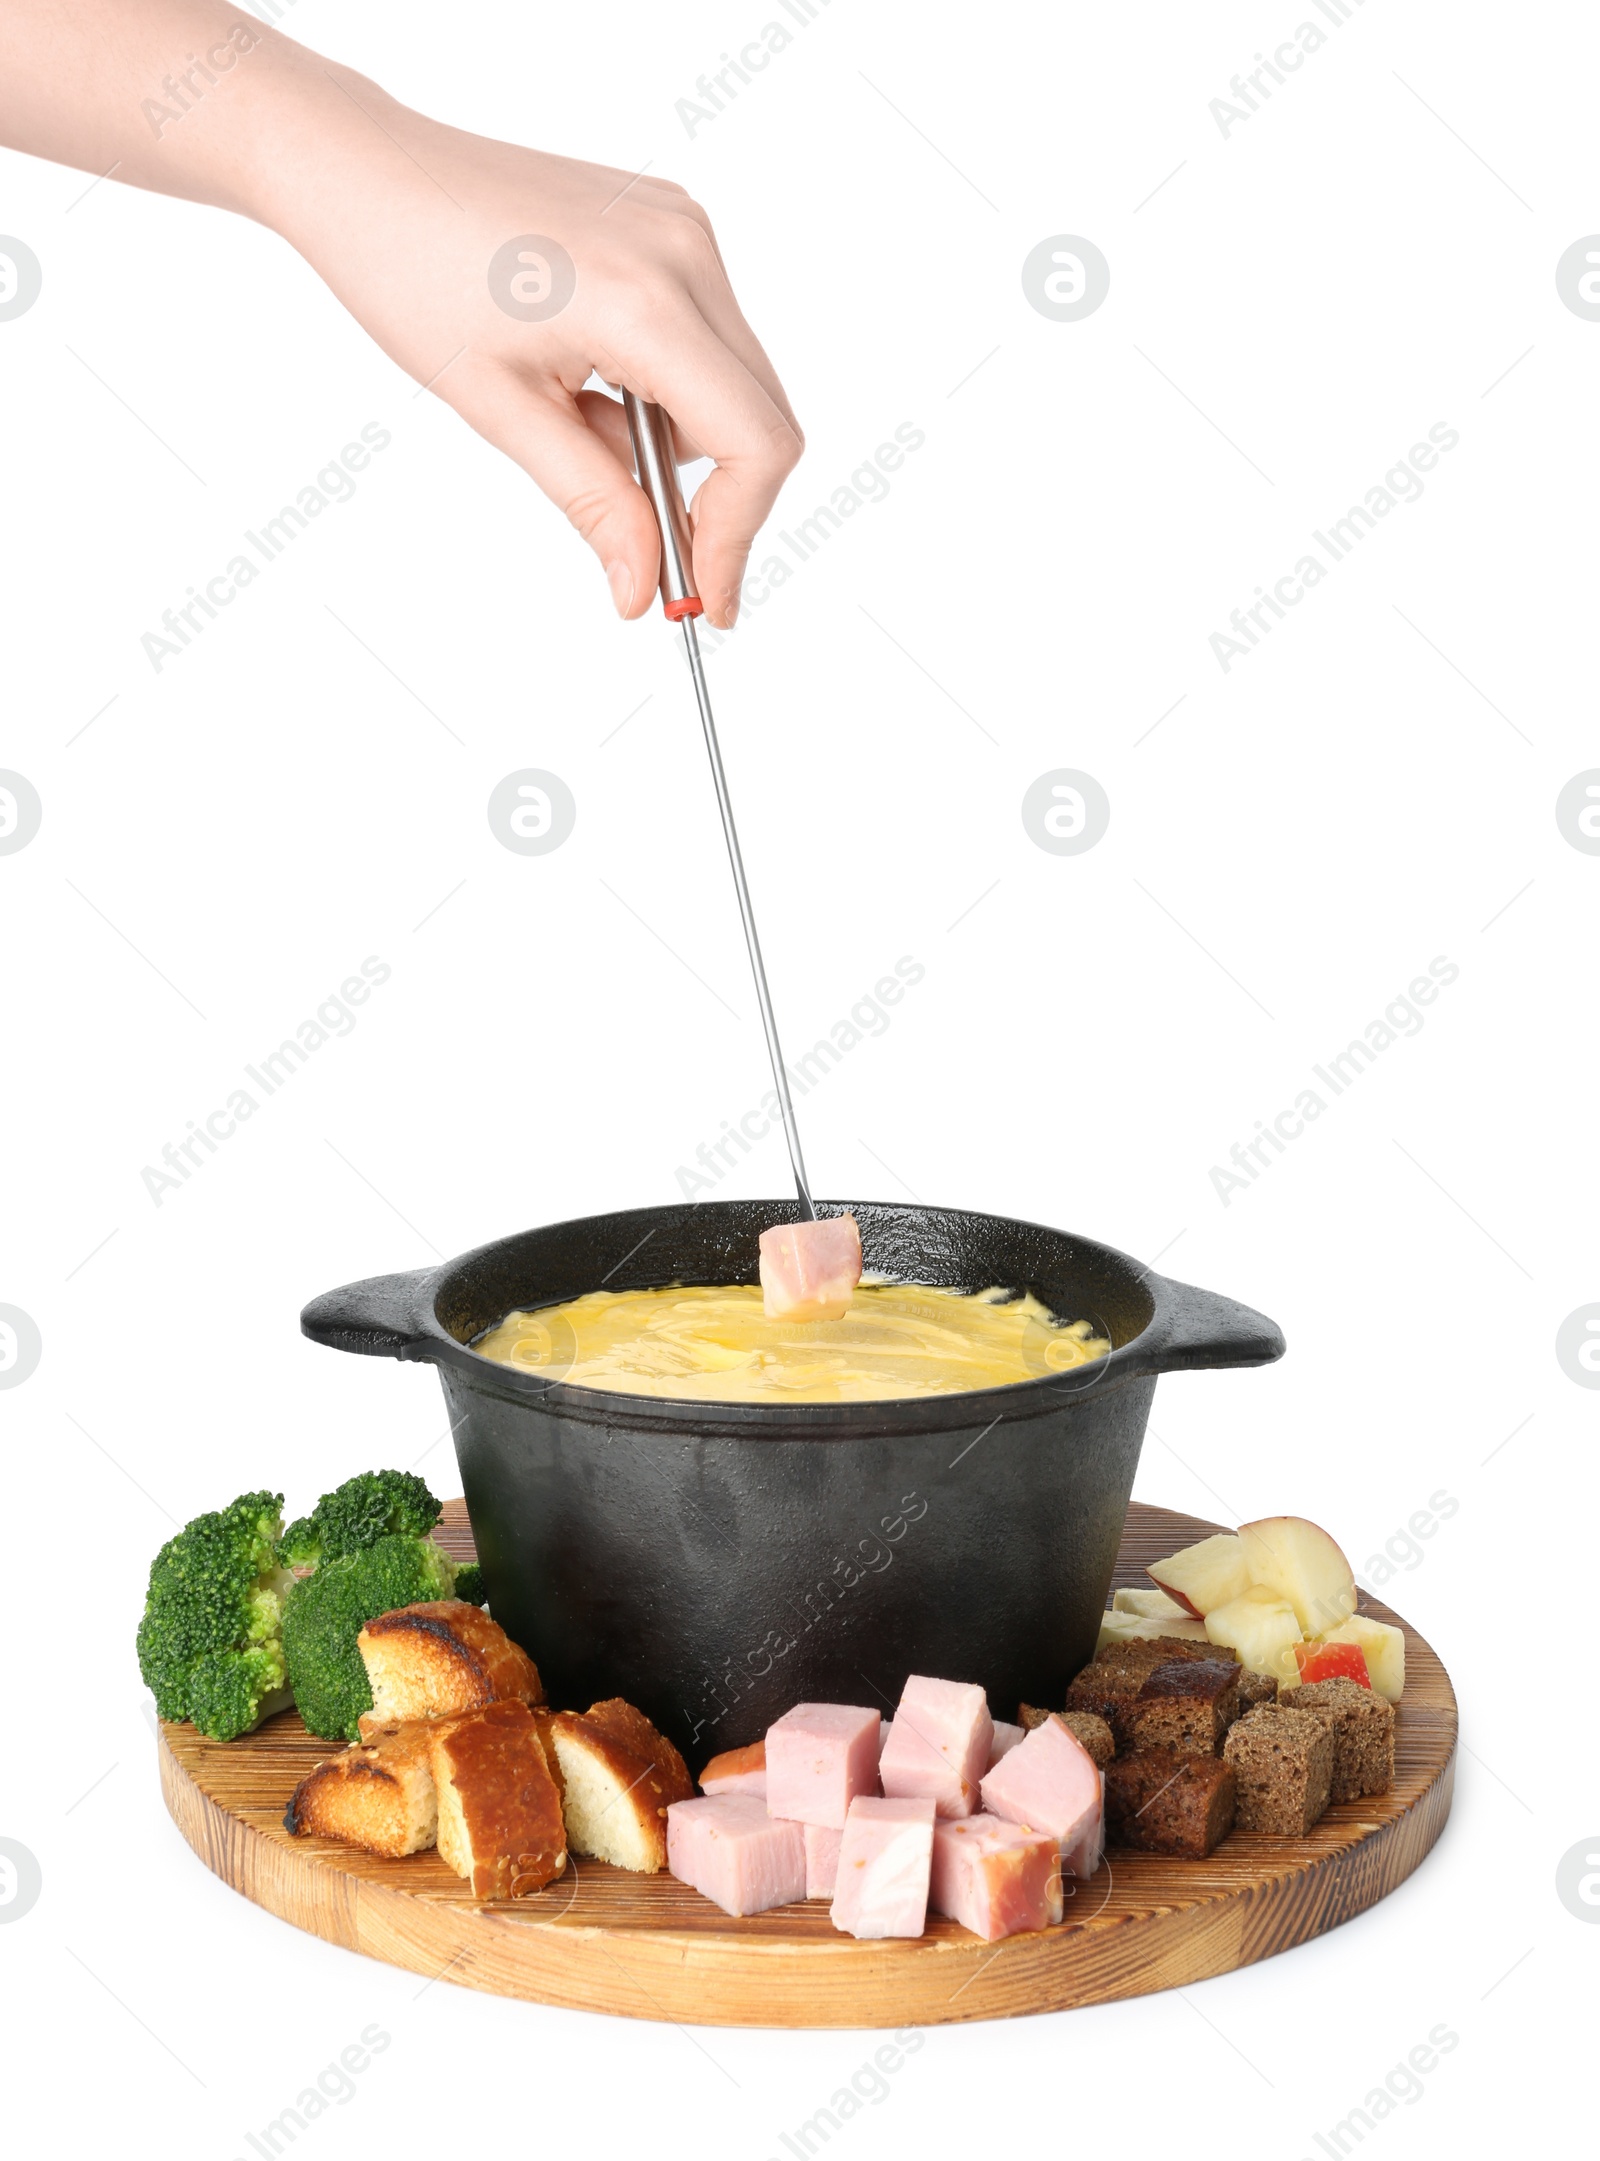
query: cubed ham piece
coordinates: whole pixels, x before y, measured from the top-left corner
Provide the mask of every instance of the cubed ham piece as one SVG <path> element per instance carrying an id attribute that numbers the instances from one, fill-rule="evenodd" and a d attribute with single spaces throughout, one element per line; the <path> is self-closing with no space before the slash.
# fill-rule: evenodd
<path id="1" fill-rule="evenodd" d="M 832 1899 L 835 1892 L 838 1861 L 843 1829 L 808 1824 L 803 1826 L 806 1858 L 806 1899 L 823 1898 Z"/>
<path id="2" fill-rule="evenodd" d="M 1062 1856 L 1061 1869 L 1063 1875 L 1085 1880 L 1094 1875 L 1104 1857 L 1105 1841 L 1104 1799 L 1106 1780 L 1103 1768 L 1099 1774 L 1101 1806 L 1093 1821 L 1073 1847 Z"/>
<path id="3" fill-rule="evenodd" d="M 806 1897 L 806 1856 L 802 1826 L 770 1816 L 762 1799 L 748 1794 L 724 1793 L 672 1803 L 667 1810 L 667 1865 L 672 1875 L 714 1902 L 731 1916 L 745 1916 Z"/>
<path id="4" fill-rule="evenodd" d="M 852 1213 L 841 1216 L 772 1227 L 759 1234 L 759 1267 L 767 1320 L 808 1321 L 839 1319 L 847 1312 L 863 1266 L 859 1229 Z"/>
<path id="5" fill-rule="evenodd" d="M 875 1795 L 878 1788 L 878 1714 L 875 1709 L 809 1702 L 794 1707 L 768 1729 L 765 1742 L 768 1809 L 777 1817 L 841 1830 L 852 1802 L 859 1795 Z"/>
<path id="6" fill-rule="evenodd" d="M 1001 1758 L 1022 1741 L 1026 1730 L 1023 1726 L 1000 1721 L 993 1721 L 993 1736 L 986 1771 L 994 1768 Z"/>
<path id="7" fill-rule="evenodd" d="M 736 1793 L 754 1794 L 764 1799 L 766 1794 L 766 1760 L 764 1739 L 718 1755 L 706 1764 L 699 1781 L 703 1794 Z"/>
<path id="8" fill-rule="evenodd" d="M 919 1937 L 924 1931 L 929 1890 L 935 1816 L 932 1798 L 861 1798 L 852 1803 L 842 1836 L 830 1916 L 835 1927 L 858 1938 Z"/>
<path id="9" fill-rule="evenodd" d="M 941 1818 L 967 1817 L 979 1806 L 979 1783 L 989 1766 L 994 1727 L 982 1687 L 911 1675 L 906 1682 L 879 1764 L 879 1778 L 886 1797 L 931 1797 Z"/>
<path id="10" fill-rule="evenodd" d="M 1050 1717 L 1009 1751 L 981 1781 L 982 1803 L 988 1812 L 1051 1834 L 1063 1856 L 1079 1851 L 1103 1814 L 1103 1781 L 1092 1758 L 1062 1721 Z"/>
<path id="11" fill-rule="evenodd" d="M 1041 1929 L 1062 1920 L 1063 1902 L 1060 1855 L 1053 1836 L 983 1812 L 964 1819 L 939 1821 L 935 1825 L 929 1903 L 934 1911 L 948 1915 L 980 1938 L 991 1942 L 1021 1931 Z"/>
<path id="12" fill-rule="evenodd" d="M 878 1753 L 880 1761 L 891 1731 L 891 1724 L 889 1720 L 880 1718 L 878 1749 Z"/>

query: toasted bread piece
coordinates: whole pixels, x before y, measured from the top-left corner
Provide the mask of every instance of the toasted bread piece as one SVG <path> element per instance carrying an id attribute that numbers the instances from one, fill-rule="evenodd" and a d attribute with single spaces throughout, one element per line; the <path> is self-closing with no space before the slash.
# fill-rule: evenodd
<path id="1" fill-rule="evenodd" d="M 283 1822 L 292 1835 L 323 1837 L 379 1855 L 401 1857 L 436 1844 L 437 1812 L 429 1727 L 415 1723 L 390 1726 L 376 1742 L 352 1747 L 320 1764 L 296 1787 Z"/>
<path id="2" fill-rule="evenodd" d="M 572 1850 L 641 1874 L 659 1871 L 666 1863 L 666 1811 L 673 1803 L 693 1798 L 694 1788 L 681 1755 L 639 1711 L 619 1698 L 594 1704 L 588 1713 L 561 1712 L 550 1721 L 550 1734 L 562 1773 L 567 1834 Z"/>
<path id="3" fill-rule="evenodd" d="M 508 1638 L 503 1628 L 479 1608 L 459 1600 L 441 1600 L 408 1605 L 370 1620 L 356 1638 L 372 1690 L 374 1707 L 358 1721 L 362 1738 L 396 1721 L 432 1717 L 474 1709 L 501 1700 L 543 1701 L 542 1686 L 533 1660 Z"/>
<path id="4" fill-rule="evenodd" d="M 555 1746 L 552 1729 L 556 1714 L 546 1705 L 530 1705 L 529 1709 L 540 1744 L 544 1752 L 549 1770 L 564 1804 L 565 1790 L 563 1773 Z"/>
<path id="5" fill-rule="evenodd" d="M 531 1711 L 521 1700 L 507 1699 L 426 1727 L 437 1799 L 437 1837 L 440 1854 L 480 1898 L 520 1897 L 541 1889 L 566 1867 L 566 1841 L 560 1797 Z"/>

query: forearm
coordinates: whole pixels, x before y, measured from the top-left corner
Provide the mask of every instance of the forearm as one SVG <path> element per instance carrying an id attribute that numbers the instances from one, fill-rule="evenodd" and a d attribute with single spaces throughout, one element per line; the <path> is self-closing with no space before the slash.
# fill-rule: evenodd
<path id="1" fill-rule="evenodd" d="M 0 12 L 0 144 L 151 190 L 229 209 L 290 233 L 319 188 L 325 192 L 330 169 L 365 150 L 359 132 L 374 125 L 356 105 L 379 110 L 390 103 L 375 86 L 287 39 L 244 10 L 220 0 L 6 0 Z"/>
<path id="2" fill-rule="evenodd" d="M 321 58 L 225 0 L 0 0 L 0 145 L 250 217 L 288 240 L 389 355 L 531 473 L 594 548 L 624 616 L 650 608 L 660 561 L 654 517 L 635 483 L 621 406 L 585 387 L 594 373 L 667 407 L 684 454 L 714 461 L 693 505 L 695 574 L 713 623 L 731 623 L 749 546 L 802 442 L 775 372 L 737 306 L 706 215 L 677 185 L 650 173 L 606 168 L 477 136 L 405 108 L 362 75 Z M 528 296 L 542 277 L 550 307 Z"/>

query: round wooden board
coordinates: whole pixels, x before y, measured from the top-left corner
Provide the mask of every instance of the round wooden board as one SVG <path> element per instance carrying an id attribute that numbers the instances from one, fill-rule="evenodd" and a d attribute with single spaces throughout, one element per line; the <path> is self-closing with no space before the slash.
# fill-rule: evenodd
<path id="1" fill-rule="evenodd" d="M 1333 1806 L 1305 1840 L 1233 1834 L 1203 1863 L 1114 1850 L 1092 1880 L 1073 1885 L 1062 1925 L 989 1944 L 937 1916 L 919 1941 L 859 1942 L 835 1931 L 820 1900 L 735 1921 L 670 1876 L 641 1877 L 581 1859 L 541 1895 L 480 1906 L 433 1851 L 393 1861 L 285 1833 L 282 1817 L 295 1783 L 331 1751 L 287 1712 L 234 1744 L 211 1744 L 186 1725 L 162 1725 L 159 1763 L 167 1807 L 190 1846 L 223 1881 L 293 1925 L 357 1952 L 491 1993 L 617 2015 L 720 2026 L 887 2028 L 1048 2012 L 1175 1987 L 1243 1966 L 1308 1940 L 1376 1904 L 1417 1868 L 1440 1834 L 1450 1809 L 1458 1720 L 1453 1688 L 1430 1646 L 1406 1628 L 1407 1682 L 1398 1722 L 1396 1783 L 1386 1795 Z M 1114 1581 L 1147 1583 L 1143 1566 L 1219 1528 L 1196 1518 L 1136 1503 L 1130 1509 Z M 461 1559 L 472 1555 L 463 1503 L 448 1504 L 440 1540 Z M 1362 1610 L 1403 1626 L 1389 1609 L 1363 1598 Z"/>

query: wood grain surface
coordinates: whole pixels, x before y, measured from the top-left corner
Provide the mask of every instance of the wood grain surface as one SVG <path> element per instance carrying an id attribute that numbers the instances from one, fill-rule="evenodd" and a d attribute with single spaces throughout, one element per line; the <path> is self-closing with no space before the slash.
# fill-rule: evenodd
<path id="1" fill-rule="evenodd" d="M 295 1784 L 334 1747 L 308 1736 L 292 1712 L 231 1745 L 208 1742 L 186 1725 L 162 1725 L 159 1746 L 163 1796 L 175 1823 L 201 1860 L 230 1886 L 293 1925 L 348 1949 L 474 1989 L 561 2006 L 685 2024 L 873 2028 L 985 2019 L 1057 2010 L 1175 1987 L 1243 1966 L 1306 1941 L 1376 1904 L 1418 1867 L 1440 1834 L 1450 1809 L 1457 1733 L 1456 1701 L 1447 1674 L 1426 1642 L 1406 1628 L 1407 1683 L 1398 1721 L 1396 1782 L 1388 1794 L 1333 1806 L 1304 1840 L 1234 1833 L 1203 1863 L 1114 1850 L 1092 1880 L 1072 1885 L 1062 1925 L 989 1944 L 935 1915 L 921 1941 L 858 1942 L 835 1931 L 820 1900 L 736 1921 L 666 1874 L 646 1878 L 578 1859 L 543 1894 L 480 1906 L 433 1851 L 391 1861 L 286 1833 L 282 1815 Z M 1115 1583 L 1147 1582 L 1142 1568 L 1219 1526 L 1136 1502 L 1129 1511 Z M 440 1538 L 460 1559 L 472 1555 L 463 1503 L 448 1504 Z M 1363 1598 L 1362 1610 L 1404 1626 L 1388 1608 Z"/>

